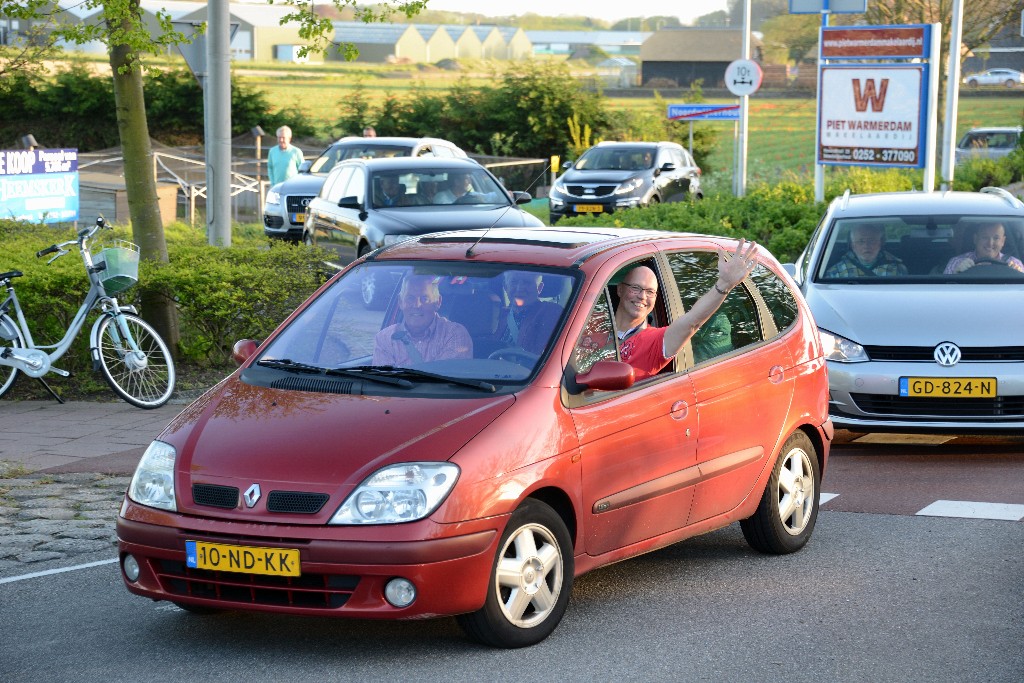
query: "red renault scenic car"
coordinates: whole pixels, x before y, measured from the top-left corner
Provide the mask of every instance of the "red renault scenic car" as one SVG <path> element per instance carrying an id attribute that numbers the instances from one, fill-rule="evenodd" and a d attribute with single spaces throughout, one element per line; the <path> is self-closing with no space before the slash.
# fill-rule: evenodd
<path id="1" fill-rule="evenodd" d="M 183 411 L 145 451 L 127 492 L 117 523 L 123 580 L 131 592 L 197 612 L 245 610 L 361 618 L 402 619 L 454 615 L 470 637 L 497 647 L 518 647 L 537 643 L 553 631 L 565 611 L 574 576 L 738 521 L 752 548 L 774 554 L 798 551 L 811 536 L 832 435 L 823 349 L 809 311 L 778 263 L 763 249 L 755 254 L 758 265 L 660 373 L 641 379 L 623 362 L 614 317 L 621 278 L 638 264 L 651 268 L 659 280 L 649 324 L 666 326 L 716 283 L 718 250 L 736 251 L 732 239 L 605 228 L 545 228 L 436 233 L 391 245 L 356 261 L 320 289 L 264 341 L 235 344 L 241 368 Z M 366 310 L 360 288 L 368 281 L 391 292 L 384 310 Z"/>

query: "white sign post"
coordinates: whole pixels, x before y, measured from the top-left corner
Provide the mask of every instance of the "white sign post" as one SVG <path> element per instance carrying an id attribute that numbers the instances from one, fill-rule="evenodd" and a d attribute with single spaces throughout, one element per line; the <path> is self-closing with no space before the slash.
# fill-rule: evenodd
<path id="1" fill-rule="evenodd" d="M 732 93 L 740 98 L 739 142 L 738 147 L 739 158 L 734 179 L 735 189 L 734 195 L 741 197 L 745 195 L 747 167 L 749 104 L 748 97 L 759 89 L 763 78 L 763 72 L 760 66 L 752 60 L 745 58 L 736 60 L 729 64 L 726 70 L 725 81 L 727 87 Z"/>

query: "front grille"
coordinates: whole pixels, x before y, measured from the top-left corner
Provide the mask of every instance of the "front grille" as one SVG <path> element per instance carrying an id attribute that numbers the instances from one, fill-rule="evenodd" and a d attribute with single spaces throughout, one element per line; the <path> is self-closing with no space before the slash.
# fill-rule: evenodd
<path id="1" fill-rule="evenodd" d="M 305 574 L 299 577 L 279 577 L 195 569 L 189 568 L 182 562 L 166 560 L 155 560 L 152 565 L 163 589 L 170 594 L 179 596 L 211 599 L 238 604 L 297 607 L 317 609 L 336 609 L 344 606 L 358 585 L 360 577 L 351 575 Z"/>
<path id="2" fill-rule="evenodd" d="M 192 496 L 196 504 L 201 505 L 227 509 L 233 509 L 237 507 L 239 496 L 239 489 L 235 487 L 207 484 L 193 484 L 192 489 Z"/>
<path id="3" fill-rule="evenodd" d="M 274 229 L 281 228 L 284 223 L 282 216 L 272 215 L 264 215 L 264 222 L 265 226 Z"/>
<path id="4" fill-rule="evenodd" d="M 576 197 L 587 197 L 592 196 L 597 197 L 610 195 L 618 185 L 602 185 L 594 186 L 572 185 L 566 185 L 568 193 Z M 585 189 L 593 189 L 593 195 L 584 195 Z"/>
<path id="5" fill-rule="evenodd" d="M 934 346 L 922 347 L 911 347 L 865 346 L 865 350 L 869 358 L 875 361 L 889 361 L 934 362 Z M 1024 346 L 1005 346 L 1003 347 L 961 347 L 961 362 L 1019 362 L 1024 361 Z"/>
<path id="6" fill-rule="evenodd" d="M 308 206 L 314 196 L 295 195 L 285 197 L 286 209 L 290 217 L 294 214 L 306 214 Z M 301 225 L 301 223 L 292 222 L 293 225 Z"/>
<path id="7" fill-rule="evenodd" d="M 267 506 L 268 511 L 278 513 L 314 514 L 320 511 L 329 498 L 329 494 L 286 491 L 272 491 L 268 497 Z"/>
<path id="8" fill-rule="evenodd" d="M 1017 396 L 988 398 L 961 399 L 906 397 L 872 394 L 850 394 L 858 409 L 870 414 L 894 416 L 925 420 L 935 419 L 953 422 L 967 420 L 988 419 L 995 421 L 1002 420 L 1017 420 L 1024 417 L 1024 397 Z"/>

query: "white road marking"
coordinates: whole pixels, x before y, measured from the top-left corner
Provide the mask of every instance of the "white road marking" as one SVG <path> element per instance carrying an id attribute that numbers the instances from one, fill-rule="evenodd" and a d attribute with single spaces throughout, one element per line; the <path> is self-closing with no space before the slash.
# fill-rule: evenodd
<path id="1" fill-rule="evenodd" d="M 0 584 L 10 583 L 28 579 L 47 576 L 105 565 L 117 563 L 119 559 L 115 558 L 114 559 L 104 560 L 73 566 L 31 573 L 23 575 L 5 578 L 0 578 Z"/>
<path id="2" fill-rule="evenodd" d="M 981 519 L 1016 521 L 1024 520 L 1024 505 L 965 501 L 937 500 L 916 513 L 916 515 Z"/>
<path id="3" fill-rule="evenodd" d="M 819 505 L 824 504 L 833 499 L 839 496 L 839 494 L 821 492 L 819 498 Z"/>
<path id="4" fill-rule="evenodd" d="M 958 437 L 955 435 L 905 434 L 899 433 L 871 433 L 851 441 L 851 443 L 864 444 L 868 443 L 875 444 L 904 445 L 940 445 Z"/>

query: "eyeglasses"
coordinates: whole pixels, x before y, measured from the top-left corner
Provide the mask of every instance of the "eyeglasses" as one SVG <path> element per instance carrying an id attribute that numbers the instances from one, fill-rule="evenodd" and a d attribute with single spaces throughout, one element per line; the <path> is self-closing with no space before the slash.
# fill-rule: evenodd
<path id="1" fill-rule="evenodd" d="M 657 297 L 658 289 L 644 288 L 638 285 L 629 283 L 623 283 L 630 292 L 635 295 L 643 295 L 643 296 L 652 298 Z"/>

